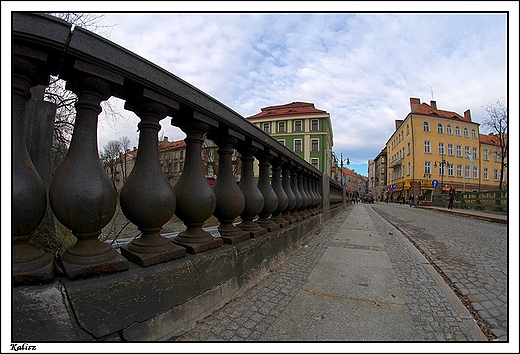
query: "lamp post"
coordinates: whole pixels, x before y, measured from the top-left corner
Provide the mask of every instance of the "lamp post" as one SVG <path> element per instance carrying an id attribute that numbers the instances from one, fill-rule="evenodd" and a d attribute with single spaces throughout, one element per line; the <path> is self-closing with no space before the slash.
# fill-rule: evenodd
<path id="1" fill-rule="evenodd" d="M 434 168 L 437 168 L 437 163 L 439 163 L 439 167 L 441 168 L 441 194 L 444 189 L 443 176 L 444 178 L 445 171 L 445 167 L 448 166 L 449 166 L 449 162 L 444 159 L 444 154 L 441 154 L 441 161 L 435 161 L 434 166 Z"/>

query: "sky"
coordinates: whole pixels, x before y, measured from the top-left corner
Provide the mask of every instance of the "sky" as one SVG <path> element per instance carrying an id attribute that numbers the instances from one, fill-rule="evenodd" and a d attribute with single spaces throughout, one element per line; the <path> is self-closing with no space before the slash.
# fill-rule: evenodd
<path id="1" fill-rule="evenodd" d="M 378 155 L 394 131 L 396 119 L 404 119 L 410 111 L 410 97 L 418 98 L 427 103 L 435 99 L 438 108 L 462 114 L 470 108 L 473 121 L 481 123 L 486 117 L 483 107 L 495 100 L 507 102 L 508 85 L 519 82 L 508 82 L 508 49 L 513 51 L 518 65 L 517 48 L 508 48 L 508 18 L 504 10 L 511 10 L 511 3 L 483 2 L 470 7 L 468 2 L 450 4 L 449 8 L 436 2 L 413 8 L 410 3 L 390 2 L 377 3 L 381 12 L 373 13 L 375 6 L 353 2 L 307 2 L 299 2 L 301 8 L 295 14 L 294 2 L 233 6 L 228 2 L 202 2 L 206 6 L 194 6 L 192 2 L 179 2 L 184 5 L 174 6 L 176 2 L 138 2 L 128 2 L 122 10 L 119 3 L 104 2 L 106 7 L 67 4 L 67 11 L 97 12 L 104 15 L 103 24 L 109 28 L 103 35 L 115 43 L 158 65 L 205 92 L 244 117 L 256 114 L 264 107 L 300 101 L 309 102 L 330 114 L 333 131 L 333 150 L 338 157 L 349 158 L 350 168 L 363 175 L 368 175 L 367 162 Z M 124 102 L 113 97 L 110 101 L 123 116 L 117 121 L 100 116 L 98 143 L 100 152 L 108 141 L 128 136 L 132 146 L 138 146 L 137 115 L 123 109 Z M 170 118 L 161 120 L 160 138 L 167 136 L 170 141 L 184 139 L 185 135 L 180 129 L 170 125 Z M 431 10 L 464 11 L 470 9 L 483 11 L 476 13 L 436 13 Z M 56 7 L 46 6 L 60 12 L 60 2 Z M 404 9 L 418 12 L 395 12 Z M 123 10 L 128 12 L 100 12 Z M 518 67 L 512 70 L 518 76 Z M 206 8 L 205 13 L 195 13 Z"/>

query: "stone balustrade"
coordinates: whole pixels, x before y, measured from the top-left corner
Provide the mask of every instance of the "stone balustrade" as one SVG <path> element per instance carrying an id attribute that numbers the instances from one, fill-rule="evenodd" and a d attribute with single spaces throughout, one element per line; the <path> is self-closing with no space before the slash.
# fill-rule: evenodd
<path id="1" fill-rule="evenodd" d="M 69 280 L 90 279 L 95 282 L 95 276 L 124 273 L 136 266 L 149 268 L 194 254 L 202 254 L 226 245 L 238 246 L 249 240 L 292 227 L 299 222 L 340 206 L 344 200 L 341 187 L 307 162 L 223 104 L 172 74 L 129 51 L 88 31 L 49 16 L 14 12 L 12 32 L 13 44 L 12 69 L 13 134 L 12 147 L 12 260 L 13 270 L 12 283 L 16 286 L 49 283 L 57 278 L 55 262 Z M 53 214 L 77 239 L 77 243 L 57 255 L 50 255 L 29 245 L 30 236 L 42 220 L 46 209 L 46 193 L 40 177 L 28 155 L 24 134 L 25 111 L 31 87 L 48 84 L 51 74 L 66 81 L 67 88 L 77 95 L 75 124 L 69 151 L 54 176 L 48 194 Z M 117 197 L 116 192 L 100 163 L 97 145 L 97 125 L 102 103 L 113 96 L 125 100 L 125 109 L 136 113 L 139 118 L 139 146 L 136 164 L 121 191 L 120 202 L 123 213 L 140 230 L 141 235 L 118 251 L 97 237 L 114 215 Z M 186 155 L 183 174 L 173 188 L 161 169 L 158 153 L 159 122 L 167 117 L 186 134 Z M 202 171 L 201 146 L 206 136 L 218 145 L 219 162 L 217 178 L 213 188 L 208 183 Z M 170 239 L 161 235 L 162 226 L 175 214 L 185 225 L 187 229 Z M 232 174 L 231 154 L 235 148 L 241 155 L 241 175 L 238 186 Z M 219 237 L 214 236 L 201 227 L 212 214 L 219 219 Z M 260 174 L 257 182 L 253 175 L 253 160 L 259 159 Z M 240 216 L 241 223 L 233 223 Z"/>

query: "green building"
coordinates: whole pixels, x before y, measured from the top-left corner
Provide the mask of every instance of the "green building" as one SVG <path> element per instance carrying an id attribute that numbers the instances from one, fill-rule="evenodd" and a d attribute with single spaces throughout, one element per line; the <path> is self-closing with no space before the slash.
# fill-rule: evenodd
<path id="1" fill-rule="evenodd" d="M 281 143 L 318 169 L 331 177 L 333 136 L 330 114 L 323 110 L 316 109 L 313 103 L 299 102 L 293 102 L 288 104 L 267 107 L 261 108 L 261 112 L 247 118 L 251 122 L 258 126 L 261 129 L 270 134 Z"/>

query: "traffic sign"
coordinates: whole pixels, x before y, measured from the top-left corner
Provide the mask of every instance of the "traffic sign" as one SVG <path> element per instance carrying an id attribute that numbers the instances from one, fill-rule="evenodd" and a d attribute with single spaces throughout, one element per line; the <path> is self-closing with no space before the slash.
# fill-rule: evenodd
<path id="1" fill-rule="evenodd" d="M 432 179 L 432 187 L 437 188 L 439 184 L 439 181 L 434 179 L 433 181 Z"/>

